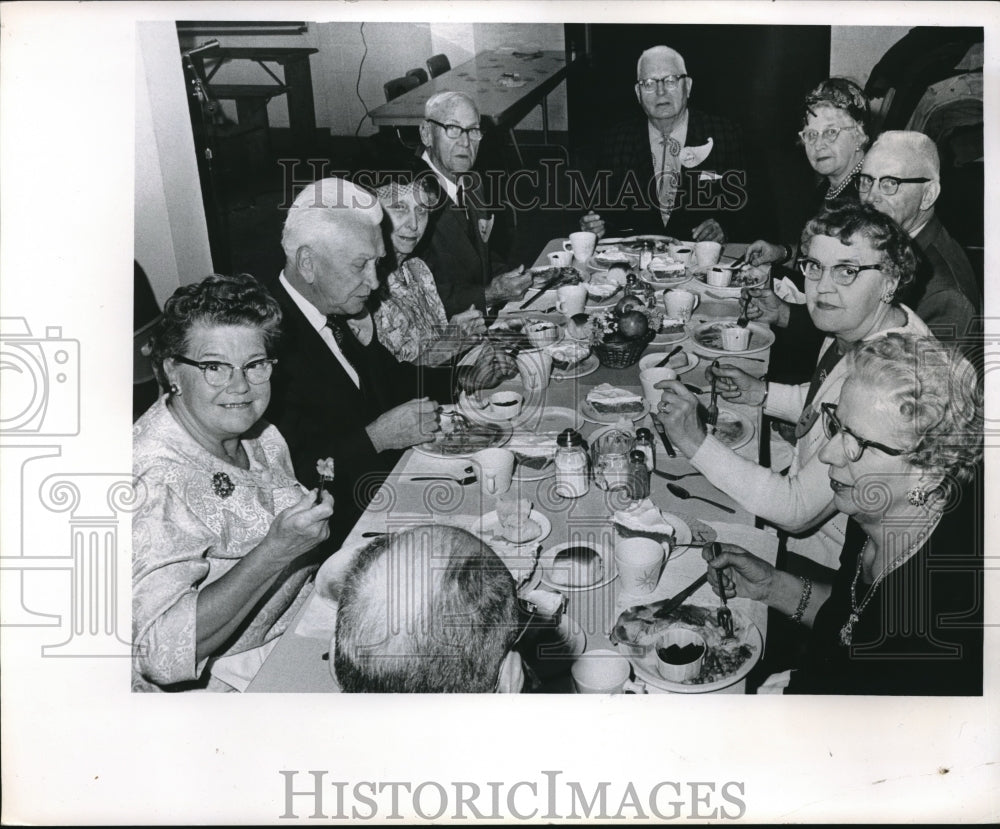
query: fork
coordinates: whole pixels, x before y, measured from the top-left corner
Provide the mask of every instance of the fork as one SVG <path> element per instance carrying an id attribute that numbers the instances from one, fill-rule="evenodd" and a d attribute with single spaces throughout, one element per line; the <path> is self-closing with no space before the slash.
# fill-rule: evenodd
<path id="1" fill-rule="evenodd" d="M 713 433 L 714 428 L 717 424 L 719 411 L 717 403 L 717 383 L 718 379 L 715 370 L 719 368 L 719 362 L 717 359 L 712 362 L 712 368 L 711 393 L 710 404 L 707 410 L 708 414 L 707 416 L 706 425 L 713 427 Z"/>
<path id="2" fill-rule="evenodd" d="M 737 320 L 737 325 L 740 327 L 745 328 L 749 325 L 748 310 L 749 304 L 751 300 L 751 296 L 748 291 L 744 296 L 741 303 L 741 311 Z"/>
<path id="3" fill-rule="evenodd" d="M 732 615 L 731 611 L 728 607 L 727 600 L 725 593 L 725 587 L 722 582 L 723 571 L 719 570 L 720 588 L 719 594 L 723 605 L 717 609 L 717 623 L 723 629 L 726 639 L 735 638 Z M 721 548 L 718 542 L 714 542 L 710 545 L 713 559 L 721 552 Z"/>

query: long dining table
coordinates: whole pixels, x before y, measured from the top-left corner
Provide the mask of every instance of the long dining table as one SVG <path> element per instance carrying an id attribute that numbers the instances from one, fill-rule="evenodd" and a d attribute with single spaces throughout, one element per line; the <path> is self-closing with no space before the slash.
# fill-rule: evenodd
<path id="1" fill-rule="evenodd" d="M 320 568 L 313 593 L 267 657 L 247 691 L 254 692 L 333 692 L 339 690 L 331 671 L 336 605 L 329 584 L 337 584 L 349 567 L 352 556 L 378 533 L 395 532 L 415 525 L 446 522 L 482 534 L 484 521 L 496 508 L 497 496 L 484 493 L 478 482 L 464 485 L 452 480 L 414 480 L 437 476 L 462 479 L 473 465 L 468 458 L 442 458 L 416 446 L 405 453 L 338 552 Z M 620 613 L 627 607 L 673 596 L 707 570 L 698 545 L 671 551 L 654 592 L 642 596 L 625 592 L 613 569 L 614 512 L 628 508 L 630 501 L 623 489 L 602 490 L 592 481 L 586 495 L 568 500 L 555 493 L 553 476 L 539 477 L 531 470 L 518 467 L 512 481 L 510 494 L 532 501 L 534 514 L 542 514 L 545 537 L 499 553 L 517 576 L 528 570 L 540 544 L 543 563 L 548 549 L 571 541 L 604 547 L 606 576 L 592 588 L 580 589 L 541 584 L 566 596 L 562 643 L 527 654 L 536 692 L 560 693 L 573 691 L 569 670 L 574 660 L 587 652 L 615 647 L 608 637 Z M 738 544 L 773 564 L 778 551 L 775 533 L 755 528 L 755 517 L 696 473 L 678 483 L 693 496 L 717 503 L 680 498 L 668 490 L 665 478 L 651 475 L 650 500 L 667 516 L 678 518 L 686 526 L 710 527 L 720 541 Z M 590 364 L 582 377 L 579 371 L 554 372 L 546 388 L 526 393 L 522 414 L 513 421 L 513 446 L 518 433 L 535 431 L 545 413 L 559 412 L 589 440 L 613 424 L 587 421 L 579 410 L 589 390 L 603 382 L 642 394 L 637 365 L 618 369 Z M 703 323 L 737 316 L 737 301 L 717 296 L 693 280 L 683 286 L 701 294 L 687 333 Z M 695 364 L 679 378 L 702 389 L 708 385 L 705 371 L 714 358 L 687 335 L 680 342 Z M 757 461 L 761 426 L 759 409 L 723 402 L 721 406 L 752 425 L 752 438 L 734 451 Z M 729 604 L 760 631 L 762 643 L 766 642 L 767 610 L 761 603 L 738 597 Z M 766 372 L 769 348 L 746 354 L 726 356 L 721 360 L 761 376 Z M 657 436 L 656 469 L 669 474 L 686 475 L 696 471 L 680 453 L 670 459 Z M 708 608 L 720 602 L 706 583 L 688 601 Z M 677 345 L 677 339 L 657 337 L 644 353 L 664 353 Z M 546 265 L 548 252 L 562 249 L 564 239 L 552 239 L 540 253 L 536 265 Z M 648 693 L 670 693 L 670 684 L 646 681 Z M 504 307 L 499 318 L 518 316 L 523 300 Z M 744 693 L 743 679 L 720 687 L 722 693 Z M 550 297 L 540 296 L 531 306 L 546 314 Z M 524 389 L 518 377 L 505 381 L 500 388 Z M 634 675 L 649 679 L 648 665 L 641 671 L 633 661 Z M 723 256 L 738 256 L 742 248 L 729 245 Z M 652 426 L 647 413 L 634 426 Z"/>

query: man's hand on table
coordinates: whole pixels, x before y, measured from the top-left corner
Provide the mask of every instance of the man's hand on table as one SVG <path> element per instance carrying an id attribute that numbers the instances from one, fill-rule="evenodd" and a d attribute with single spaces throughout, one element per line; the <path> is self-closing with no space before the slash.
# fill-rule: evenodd
<path id="1" fill-rule="evenodd" d="M 717 389 L 720 396 L 727 401 L 753 406 L 760 406 L 764 401 L 766 390 L 766 382 L 751 375 L 739 368 L 729 365 L 709 366 L 706 370 L 706 375 L 710 381 L 713 375 L 717 378 Z"/>
<path id="2" fill-rule="evenodd" d="M 484 343 L 481 352 L 472 366 L 462 366 L 458 368 L 457 377 L 459 388 L 468 393 L 496 387 L 501 382 L 517 373 L 516 361 L 502 349 L 490 343 Z"/>
<path id="3" fill-rule="evenodd" d="M 425 397 L 408 401 L 388 411 L 367 426 L 366 430 L 375 450 L 379 452 L 389 449 L 403 449 L 433 440 L 434 434 L 440 427 L 437 416 L 438 403 Z"/>
<path id="4" fill-rule="evenodd" d="M 698 451 L 706 436 L 706 430 L 698 415 L 698 400 L 679 380 L 665 380 L 657 383 L 655 387 L 662 390 L 662 396 L 657 408 L 657 415 L 673 445 L 689 459 Z"/>
<path id="5" fill-rule="evenodd" d="M 450 325 L 458 326 L 461 330 L 461 335 L 465 337 L 473 337 L 485 334 L 485 325 L 483 313 L 472 304 L 468 310 L 453 315 L 449 321 Z"/>
<path id="6" fill-rule="evenodd" d="M 599 241 L 605 235 L 606 227 L 604 220 L 595 211 L 590 211 L 581 218 L 580 223 L 580 230 L 594 232 Z"/>
<path id="7" fill-rule="evenodd" d="M 708 219 L 695 227 L 692 232 L 694 242 L 713 241 L 721 244 L 725 244 L 725 234 L 722 228 L 715 219 Z"/>
<path id="8" fill-rule="evenodd" d="M 485 290 L 485 298 L 487 307 L 499 305 L 522 298 L 532 283 L 532 277 L 530 270 L 526 272 L 523 265 L 516 269 L 494 276 Z"/>
<path id="9" fill-rule="evenodd" d="M 782 245 L 776 245 L 764 240 L 756 240 L 749 244 L 745 252 L 746 261 L 753 266 L 760 266 L 784 261 L 786 257 L 786 248 Z"/>

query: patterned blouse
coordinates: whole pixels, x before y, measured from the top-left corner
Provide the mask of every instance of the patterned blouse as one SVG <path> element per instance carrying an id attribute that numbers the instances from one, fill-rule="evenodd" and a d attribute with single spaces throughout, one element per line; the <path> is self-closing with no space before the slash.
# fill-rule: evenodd
<path id="1" fill-rule="evenodd" d="M 386 278 L 389 294 L 373 314 L 377 328 L 379 339 L 398 360 L 418 364 L 431 345 L 442 337 L 442 326 L 447 325 L 447 317 L 432 274 L 427 265 L 420 258 L 411 258 L 404 262 Z M 435 358 L 434 363 L 441 361 Z"/>
<path id="2" fill-rule="evenodd" d="M 310 577 L 316 566 L 306 566 L 281 575 L 256 615 L 247 621 L 226 651 L 196 662 L 196 610 L 199 589 L 221 578 L 264 538 L 276 514 L 299 501 L 304 490 L 295 480 L 287 444 L 274 426 L 265 423 L 258 437 L 242 441 L 251 466 L 247 471 L 219 459 L 200 446 L 172 416 L 163 396 L 133 426 L 133 472 L 138 504 L 133 519 L 133 691 L 205 689 L 232 690 L 231 686 L 212 676 L 212 663 L 219 657 L 244 654 L 281 635 L 311 590 Z"/>

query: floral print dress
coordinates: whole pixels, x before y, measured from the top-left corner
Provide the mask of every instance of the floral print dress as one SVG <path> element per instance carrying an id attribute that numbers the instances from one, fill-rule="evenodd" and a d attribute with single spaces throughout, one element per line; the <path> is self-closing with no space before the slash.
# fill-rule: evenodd
<path id="1" fill-rule="evenodd" d="M 447 317 L 432 274 L 427 265 L 420 258 L 412 258 L 405 261 L 386 278 L 390 296 L 382 300 L 378 309 L 373 314 L 380 340 L 398 360 L 419 364 L 431 350 L 434 343 L 441 339 Z M 432 364 L 440 361 L 435 359 Z"/>

